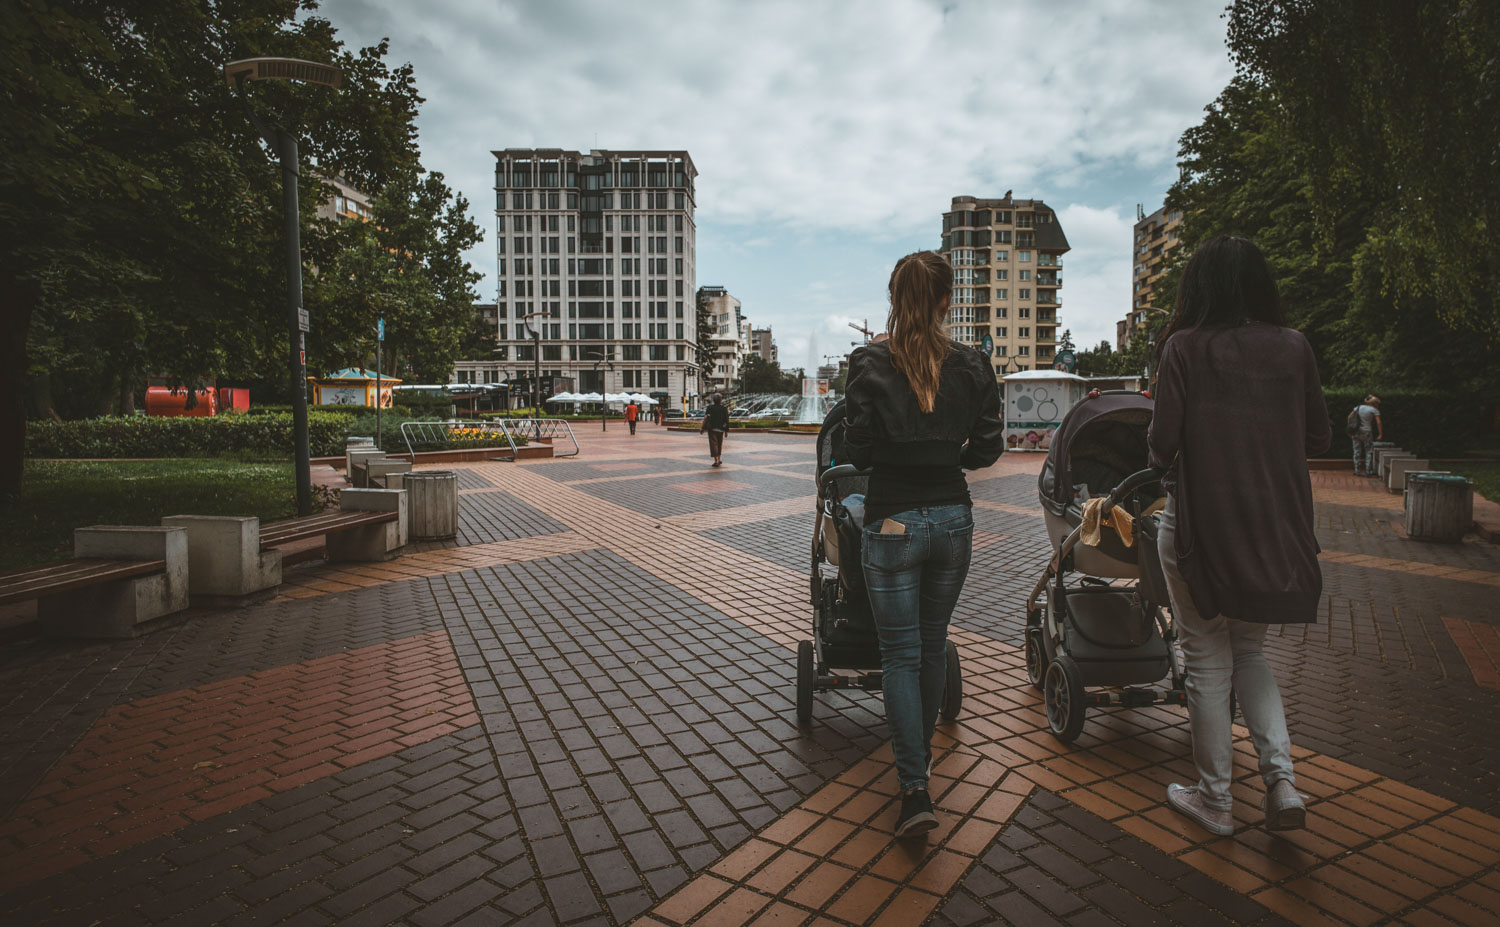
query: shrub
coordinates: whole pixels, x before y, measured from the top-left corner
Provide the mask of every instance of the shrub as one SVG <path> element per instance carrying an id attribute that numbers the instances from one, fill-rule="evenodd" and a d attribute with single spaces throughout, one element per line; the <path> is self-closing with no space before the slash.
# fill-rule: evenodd
<path id="1" fill-rule="evenodd" d="M 1478 441 L 1484 418 L 1483 403 L 1476 397 L 1430 390 L 1329 387 L 1323 390 L 1334 437 L 1325 456 L 1348 458 L 1352 453 L 1352 441 L 1345 431 L 1347 415 L 1364 397 L 1372 392 L 1380 397 L 1385 439 L 1421 456 L 1460 454 L 1473 447 Z"/>
<path id="2" fill-rule="evenodd" d="M 41 421 L 27 423 L 26 456 L 34 458 L 102 458 L 211 457 L 225 454 L 291 458 L 293 447 L 293 422 L 291 414 L 178 417 L 113 416 L 63 422 Z M 329 456 L 342 453 L 351 417 L 347 412 L 309 412 L 309 443 L 312 456 Z"/>

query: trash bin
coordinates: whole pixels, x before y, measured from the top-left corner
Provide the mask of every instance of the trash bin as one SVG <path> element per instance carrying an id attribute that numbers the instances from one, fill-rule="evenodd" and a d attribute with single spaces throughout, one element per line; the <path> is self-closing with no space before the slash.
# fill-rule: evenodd
<path id="1" fill-rule="evenodd" d="M 411 538 L 419 540 L 449 539 L 456 536 L 458 523 L 457 487 L 456 473 L 452 471 L 425 470 L 403 474 L 403 481 L 408 497 Z"/>
<path id="2" fill-rule="evenodd" d="M 1473 524 L 1473 491 L 1471 482 L 1464 476 L 1426 473 L 1413 474 L 1408 483 L 1405 500 L 1406 530 L 1409 539 L 1457 544 Z"/>

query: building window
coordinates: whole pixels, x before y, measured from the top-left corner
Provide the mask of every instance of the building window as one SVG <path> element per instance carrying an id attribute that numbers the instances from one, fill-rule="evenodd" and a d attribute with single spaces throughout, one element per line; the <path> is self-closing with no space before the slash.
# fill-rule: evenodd
<path id="1" fill-rule="evenodd" d="M 1032 256 L 1030 251 L 1017 251 L 1017 260 L 1021 262 L 1030 262 Z"/>
<path id="2" fill-rule="evenodd" d="M 1017 354 L 1020 356 L 1030 356 L 1030 347 L 1026 345 L 1022 345 L 1017 348 Z"/>
<path id="3" fill-rule="evenodd" d="M 1031 271 L 1027 269 L 1023 269 L 1019 271 L 1018 279 L 1023 282 L 1030 281 L 1031 279 Z"/>
<path id="4" fill-rule="evenodd" d="M 1018 299 L 1031 299 L 1031 292 L 1029 288 L 1018 288 Z"/>
<path id="5" fill-rule="evenodd" d="M 1009 260 L 1009 252 L 1006 250 L 996 250 L 994 253 L 994 259 L 997 263 Z"/>

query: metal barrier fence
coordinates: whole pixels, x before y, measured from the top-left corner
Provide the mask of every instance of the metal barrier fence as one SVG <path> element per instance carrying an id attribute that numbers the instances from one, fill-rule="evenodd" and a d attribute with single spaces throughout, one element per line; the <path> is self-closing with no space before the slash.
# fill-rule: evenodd
<path id="1" fill-rule="evenodd" d="M 579 447 L 568 421 L 560 419 L 502 419 L 401 422 L 402 437 L 413 459 L 418 450 L 448 450 L 474 448 L 509 448 L 509 455 L 491 459 L 513 462 L 519 455 L 518 438 L 530 441 L 551 440 L 555 457 L 577 456 Z M 565 437 L 572 450 L 558 452 L 558 443 Z"/>
<path id="2" fill-rule="evenodd" d="M 579 446 L 570 424 L 567 420 L 556 418 L 519 418 L 505 420 L 514 433 L 530 440 L 551 440 L 554 457 L 567 457 L 579 455 Z M 564 438 L 571 444 L 571 451 L 559 452 L 558 441 Z"/>

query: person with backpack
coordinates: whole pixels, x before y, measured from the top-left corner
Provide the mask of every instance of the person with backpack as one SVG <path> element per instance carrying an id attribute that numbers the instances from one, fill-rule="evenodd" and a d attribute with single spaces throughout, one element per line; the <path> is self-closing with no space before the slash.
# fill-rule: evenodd
<path id="1" fill-rule="evenodd" d="M 632 400 L 625 406 L 624 415 L 629 427 L 629 432 L 633 437 L 636 433 L 637 423 L 639 416 L 639 406 Z"/>
<path id="2" fill-rule="evenodd" d="M 1383 423 L 1379 412 L 1380 398 L 1371 394 L 1351 410 L 1346 422 L 1346 433 L 1351 437 L 1354 473 L 1358 477 L 1372 477 L 1376 475 L 1372 470 L 1373 441 L 1383 441 Z"/>

